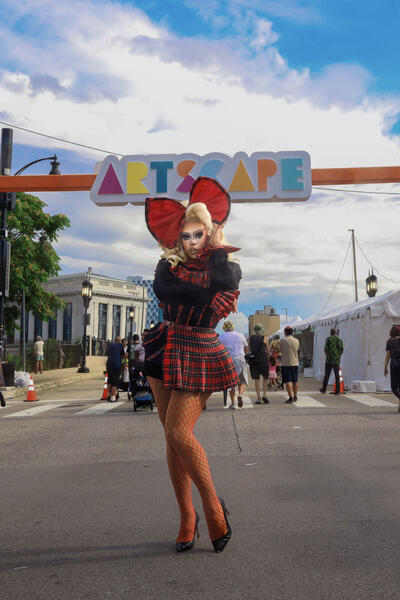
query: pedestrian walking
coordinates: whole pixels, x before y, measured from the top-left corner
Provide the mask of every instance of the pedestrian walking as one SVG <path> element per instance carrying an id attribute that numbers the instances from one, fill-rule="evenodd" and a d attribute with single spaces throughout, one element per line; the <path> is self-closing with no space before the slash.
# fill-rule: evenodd
<path id="1" fill-rule="evenodd" d="M 278 390 L 279 386 L 283 391 L 283 386 L 281 374 L 281 357 L 280 338 L 280 334 L 275 334 L 271 342 L 270 346 L 270 350 L 271 356 L 275 359 L 276 363 L 275 372 L 276 370 L 276 384 Z"/>
<path id="2" fill-rule="evenodd" d="M 237 405 L 235 400 L 236 392 L 236 386 L 231 387 L 229 392 L 231 401 L 230 408 L 234 409 L 243 407 L 243 395 L 245 387 L 248 385 L 247 364 L 245 358 L 245 354 L 248 350 L 247 341 L 244 335 L 238 332 L 234 331 L 234 324 L 230 321 L 225 321 L 222 327 L 224 333 L 220 335 L 220 341 L 227 349 L 232 359 L 239 377 Z"/>
<path id="3" fill-rule="evenodd" d="M 340 395 L 340 378 L 339 369 L 342 355 L 344 350 L 343 341 L 338 336 L 336 331 L 333 327 L 330 331 L 330 336 L 326 340 L 324 350 L 326 357 L 325 368 L 325 372 L 322 387 L 320 390 L 321 394 L 326 392 L 329 379 L 332 369 L 333 369 L 335 377 L 335 395 Z"/>
<path id="4" fill-rule="evenodd" d="M 269 374 L 269 358 L 270 354 L 268 340 L 264 333 L 263 326 L 257 322 L 254 326 L 254 334 L 250 336 L 248 342 L 250 353 L 252 356 L 249 363 L 251 379 L 254 379 L 257 396 L 256 404 L 262 404 L 262 402 L 269 405 L 269 400 L 267 397 L 267 389 Z M 261 398 L 260 387 L 260 375 L 263 379 L 263 395 Z"/>
<path id="5" fill-rule="evenodd" d="M 281 362 L 282 383 L 286 385 L 286 389 L 289 397 L 285 402 L 289 404 L 297 401 L 298 387 L 299 350 L 299 342 L 293 335 L 293 328 L 289 325 L 285 327 L 284 332 L 285 337 L 280 342 L 280 346 L 282 355 Z"/>
<path id="6" fill-rule="evenodd" d="M 42 374 L 43 370 L 44 350 L 44 342 L 41 337 L 42 336 L 37 335 L 33 348 L 35 364 L 35 374 Z"/>
<path id="7" fill-rule="evenodd" d="M 114 342 L 109 344 L 107 352 L 107 358 L 106 369 L 108 374 L 108 378 L 107 382 L 108 386 L 108 401 L 112 402 L 116 402 L 117 400 L 118 387 L 121 375 L 122 364 L 122 360 L 125 355 L 125 351 L 121 342 L 121 337 L 117 336 Z"/>
<path id="8" fill-rule="evenodd" d="M 390 337 L 386 344 L 386 352 L 384 370 L 384 375 L 388 376 L 388 365 L 390 359 L 390 379 L 392 392 L 399 400 L 399 405 L 398 412 L 400 412 L 400 325 L 393 325 L 390 331 Z"/>
<path id="9" fill-rule="evenodd" d="M 143 339 L 146 373 L 154 395 L 167 443 L 167 458 L 170 474 L 180 511 L 181 523 L 175 546 L 177 552 L 189 551 L 194 547 L 195 535 L 198 531 L 199 517 L 192 504 L 191 481 L 195 483 L 201 497 L 210 537 L 215 552 L 222 552 L 232 536 L 227 516 L 228 512 L 223 500 L 217 496 L 205 451 L 193 433 L 193 428 L 212 392 L 235 386 L 240 382 L 234 364 L 226 348 L 221 343 L 214 329 L 222 318 L 237 310 L 238 289 L 241 273 L 239 264 L 230 259 L 230 254 L 239 249 L 224 245 L 222 228 L 230 212 L 230 197 L 216 180 L 200 176 L 193 184 L 187 209 L 179 202 L 165 198 L 146 199 L 146 222 L 151 234 L 163 247 L 162 257 L 157 266 L 153 287 L 163 309 L 164 320 L 146 333 Z"/>
<path id="10" fill-rule="evenodd" d="M 277 361 L 275 357 L 271 354 L 269 360 L 269 372 L 268 387 L 269 389 L 274 391 L 276 390 L 277 382 L 277 370 L 276 372 L 277 365 Z"/>
<path id="11" fill-rule="evenodd" d="M 130 344 L 129 354 L 131 363 L 134 367 L 144 371 L 145 351 L 144 347 L 140 341 L 139 335 L 135 333 L 132 337 L 131 346 Z"/>

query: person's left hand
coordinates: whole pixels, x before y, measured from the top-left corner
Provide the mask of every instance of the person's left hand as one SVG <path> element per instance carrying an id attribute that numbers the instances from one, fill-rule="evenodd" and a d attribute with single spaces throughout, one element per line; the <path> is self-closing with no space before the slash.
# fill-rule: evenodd
<path id="1" fill-rule="evenodd" d="M 225 224 L 225 221 L 223 224 L 217 227 L 211 237 L 209 245 L 211 247 L 217 247 L 221 245 L 222 244 L 223 236 L 223 231 L 222 231 Z"/>
<path id="2" fill-rule="evenodd" d="M 387 376 L 388 374 L 388 370 L 386 366 L 384 370 L 384 375 Z"/>
<path id="3" fill-rule="evenodd" d="M 238 311 L 238 301 L 236 298 L 233 303 L 233 307 L 231 312 L 233 313 L 237 313 Z"/>

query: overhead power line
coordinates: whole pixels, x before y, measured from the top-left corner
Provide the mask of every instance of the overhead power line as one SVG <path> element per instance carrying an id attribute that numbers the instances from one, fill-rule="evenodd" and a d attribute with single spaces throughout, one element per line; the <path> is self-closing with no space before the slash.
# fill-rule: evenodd
<path id="1" fill-rule="evenodd" d="M 316 190 L 322 190 L 327 191 L 342 192 L 360 194 L 364 194 L 385 195 L 389 195 L 400 196 L 400 190 L 397 192 L 382 192 L 378 191 L 358 190 L 343 189 L 333 188 L 328 187 L 330 188 L 315 186 L 311 186 Z M 358 184 L 353 184 L 356 185 Z"/>
<path id="2" fill-rule="evenodd" d="M 5 122 L 0 120 L 0 123 L 9 127 L 17 129 L 36 135 L 79 147 L 96 151 L 106 154 L 110 154 L 122 157 L 124 154 L 102 149 L 62 138 L 46 134 L 19 126 Z M 360 194 L 389 195 L 400 196 L 400 192 L 386 192 L 362 190 L 341 189 L 328 187 L 312 186 L 315 190 L 352 193 Z"/>
<path id="3" fill-rule="evenodd" d="M 351 238 L 350 238 L 345 255 L 340 271 L 333 288 L 331 293 L 321 312 L 323 312 L 328 305 L 331 299 L 339 281 L 347 258 L 351 243 Z"/>
<path id="4" fill-rule="evenodd" d="M 75 142 L 61 138 L 49 135 L 19 126 L 14 125 L 0 120 L 0 123 L 9 127 L 17 129 L 43 137 L 50 139 L 59 141 L 68 144 L 104 153 L 105 154 L 110 154 L 118 156 L 125 156 L 122 154 L 106 150 Z"/>
<path id="5" fill-rule="evenodd" d="M 370 266 L 380 277 L 395 284 L 400 284 L 400 281 L 396 281 L 391 278 L 386 276 L 375 267 L 369 259 L 366 254 L 364 250 L 360 244 L 357 238 L 356 237 L 356 242 L 359 249 Z"/>

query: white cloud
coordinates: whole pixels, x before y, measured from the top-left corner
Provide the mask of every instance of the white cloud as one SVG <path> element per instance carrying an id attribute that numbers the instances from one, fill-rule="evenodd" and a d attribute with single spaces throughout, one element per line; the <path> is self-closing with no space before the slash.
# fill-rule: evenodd
<path id="1" fill-rule="evenodd" d="M 267 46 L 275 43 L 279 39 L 279 35 L 272 31 L 272 22 L 266 19 L 259 19 L 256 23 L 255 30 L 256 28 L 255 35 L 250 42 L 250 46 L 254 48 L 258 52 Z"/>

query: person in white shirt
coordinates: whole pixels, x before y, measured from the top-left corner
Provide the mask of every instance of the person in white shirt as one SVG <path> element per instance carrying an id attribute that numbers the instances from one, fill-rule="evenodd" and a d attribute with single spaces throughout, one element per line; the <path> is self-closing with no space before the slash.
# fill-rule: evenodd
<path id="1" fill-rule="evenodd" d="M 232 359 L 239 377 L 238 393 L 238 404 L 236 405 L 235 397 L 236 393 L 236 387 L 232 387 L 230 390 L 231 403 L 230 408 L 234 409 L 243 407 L 243 400 L 242 396 L 245 388 L 248 384 L 247 367 L 245 359 L 245 354 L 248 350 L 247 341 L 244 335 L 234 331 L 234 324 L 230 321 L 225 321 L 222 327 L 224 331 L 224 333 L 220 335 L 220 342 L 225 345 Z"/>
<path id="2" fill-rule="evenodd" d="M 41 375 L 43 371 L 44 349 L 43 351 L 44 346 L 44 342 L 41 337 L 42 336 L 37 335 L 36 340 L 33 347 L 35 362 L 35 374 L 38 374 L 38 371 Z"/>
<path id="3" fill-rule="evenodd" d="M 139 334 L 134 334 L 132 337 L 132 342 L 130 348 L 130 358 L 135 366 L 139 366 L 142 371 L 144 368 L 145 354 L 145 350 L 143 346 L 140 342 Z"/>

